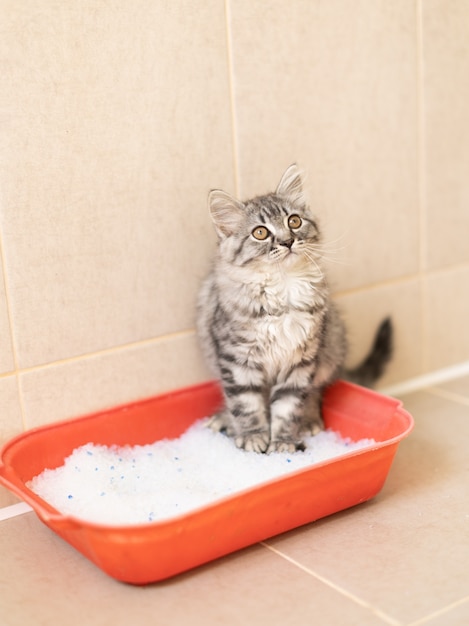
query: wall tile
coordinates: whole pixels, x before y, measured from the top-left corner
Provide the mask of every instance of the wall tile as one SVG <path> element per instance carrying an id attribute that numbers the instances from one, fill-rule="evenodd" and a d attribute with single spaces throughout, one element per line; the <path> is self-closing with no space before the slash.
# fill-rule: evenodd
<path id="1" fill-rule="evenodd" d="M 444 267 L 452 264 L 469 262 L 469 248 L 467 241 L 469 230 L 469 117 L 468 112 L 469 90 L 469 4 L 464 0 L 424 0 L 423 5 L 423 22 L 425 139 L 427 235 L 427 267 L 431 269 Z"/>
<path id="2" fill-rule="evenodd" d="M 1 46 L 2 142 L 0 150 L 0 181 L 3 197 L 1 220 L 13 318 L 20 367 L 30 367 L 193 327 L 193 300 L 199 280 L 204 273 L 213 236 L 206 208 L 207 191 L 216 184 L 233 187 L 233 172 L 224 6 L 219 0 L 211 0 L 197 6 L 187 0 L 164 3 L 146 1 L 97 5 L 26 2 L 8 2 L 3 15 Z"/>
<path id="3" fill-rule="evenodd" d="M 427 277 L 425 281 L 425 306 L 426 314 L 425 339 L 425 371 L 433 371 L 452 365 L 469 361 L 469 334 L 466 329 L 469 318 L 469 293 L 467 289 L 469 282 L 469 266 L 458 269 L 443 271 Z"/>
<path id="4" fill-rule="evenodd" d="M 296 160 L 307 172 L 307 187 L 313 208 L 322 219 L 327 239 L 342 247 L 343 265 L 333 267 L 338 289 L 353 288 L 417 272 L 419 261 L 417 170 L 416 30 L 414 3 L 403 0 L 394 2 L 361 0 L 351 5 L 340 0 L 322 2 L 275 0 L 266 5 L 243 0 L 231 3 L 235 101 L 241 196 L 248 196 L 274 189 L 284 169 Z"/>
<path id="5" fill-rule="evenodd" d="M 23 430 L 23 426 L 18 391 L 18 386 L 16 376 L 6 376 L 0 378 L 0 404 L 1 408 L 0 417 L 0 446 L 10 438 L 19 433 Z"/>
<path id="6" fill-rule="evenodd" d="M 8 311 L 5 289 L 1 264 L 0 261 L 0 374 L 10 372 L 15 369 L 14 359 L 11 338 L 10 325 Z"/>
<path id="7" fill-rule="evenodd" d="M 0 377 L 0 447 L 14 436 L 23 431 L 23 425 L 16 376 Z M 0 486 L 0 507 L 6 506 L 19 500 L 2 486 Z"/>
<path id="8" fill-rule="evenodd" d="M 385 374 L 376 387 L 383 388 L 394 383 L 404 381 L 420 374 L 422 366 L 422 342 L 423 338 L 421 324 L 421 288 L 418 280 L 409 280 L 347 294 L 336 298 L 341 310 L 348 329 L 349 341 L 349 356 L 347 363 L 350 368 L 357 365 L 366 355 L 371 347 L 374 336 L 380 322 L 387 316 L 391 317 L 394 329 L 394 354 Z"/>
<path id="9" fill-rule="evenodd" d="M 77 359 L 70 362 L 42 368 L 21 374 L 21 381 L 26 427 L 29 428 L 146 398 L 161 392 L 198 383 L 211 378 L 202 362 L 197 341 L 194 333 L 183 333 L 178 336 L 152 342 L 126 349 L 113 351 L 99 356 Z"/>
<path id="10" fill-rule="evenodd" d="M 342 1 L 274 0 L 262 5 L 244 0 L 207 0 L 201 7 L 185 0 L 162 4 L 144 0 L 90 8 L 81 4 L 5 0 L 0 45 L 0 185 L 3 193 L 0 217 L 10 313 L 15 339 L 27 427 L 104 408 L 209 378 L 193 333 L 195 295 L 216 241 L 206 209 L 207 190 L 217 186 L 245 197 L 274 189 L 285 168 L 295 160 L 305 171 L 305 189 L 324 229 L 332 284 L 349 329 L 351 366 L 364 356 L 380 319 L 391 313 L 396 328 L 396 354 L 380 387 L 469 359 L 465 330 L 469 305 L 463 286 L 468 284 L 469 122 L 466 103 L 469 98 L 469 8 L 465 0 L 427 0 L 421 2 L 423 19 L 423 167 L 425 230 L 420 234 L 418 140 L 418 53 L 415 3 L 404 0 L 359 0 L 351 6 Z M 23 428 L 15 377 L 0 377 L 0 394 L 7 409 L 0 421 L 1 437 Z M 0 270 L 0 376 L 15 369 L 3 276 Z M 232 68 L 228 65 L 225 4 L 230 32 Z M 425 266 L 420 268 L 422 234 L 427 235 L 423 245 Z M 230 103 L 230 78 L 235 99 Z"/>

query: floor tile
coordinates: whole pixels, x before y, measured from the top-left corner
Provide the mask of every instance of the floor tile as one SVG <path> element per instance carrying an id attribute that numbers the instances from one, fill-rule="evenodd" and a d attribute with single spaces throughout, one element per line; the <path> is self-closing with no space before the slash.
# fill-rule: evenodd
<path id="1" fill-rule="evenodd" d="M 38 521 L 33 513 L 0 522 L 0 603 L 2 607 L 2 626 L 59 623 L 67 626 L 112 624 L 118 626 L 136 621 L 143 626 L 155 624 L 155 615 L 161 623 L 205 625 L 212 624 L 243 625 L 247 623 L 274 626 L 320 623 L 329 626 L 424 626 L 465 626 L 469 619 L 469 581 L 466 574 L 469 557 L 469 503 L 467 499 L 467 477 L 469 470 L 466 441 L 469 434 L 469 405 L 439 395 L 431 390 L 404 396 L 404 406 L 415 416 L 415 431 L 401 443 L 387 481 L 381 493 L 372 501 L 296 530 L 164 582 L 140 588 L 121 584 L 108 577 Z M 468 391 L 461 378 L 459 395 Z M 79 615 L 69 608 L 77 605 L 82 608 Z"/>
<path id="2" fill-rule="evenodd" d="M 132 587 L 112 580 L 42 525 L 32 513 L 0 524 L 0 588 L 2 612 L 2 626 L 18 626 L 59 623 L 63 626 L 101 625 L 126 626 L 132 622 L 142 626 L 160 624 L 206 626 L 210 624 L 237 625 L 254 624 L 274 626 L 300 626 L 316 623 L 319 614 L 322 624 L 342 626 L 382 626 L 385 622 L 370 610 L 341 595 L 260 545 L 250 548 L 168 581 L 144 587 Z"/>
<path id="3" fill-rule="evenodd" d="M 333 582 L 375 605 L 394 618 L 405 623 L 419 619 L 469 594 L 467 567 L 469 560 L 469 502 L 467 496 L 467 478 L 469 467 L 466 442 L 469 436 L 469 408 L 423 392 L 405 397 L 405 405 L 415 418 L 416 428 L 409 438 L 401 443 L 387 482 L 381 494 L 371 502 L 270 541 L 277 549 Z"/>
<path id="4" fill-rule="evenodd" d="M 441 390 L 456 394 L 464 398 L 469 399 L 469 376 L 462 376 L 464 377 L 457 378 L 448 382 L 436 385 L 436 391 Z"/>
<path id="5" fill-rule="evenodd" d="M 448 607 L 445 609 L 424 621 L 414 625 L 417 626 L 467 626 L 469 623 L 469 597 L 456 604 L 456 606 Z"/>
<path id="6" fill-rule="evenodd" d="M 10 505 L 15 504 L 19 502 L 19 499 L 15 496 L 8 490 L 4 487 L 0 485 L 0 508 L 6 507 Z"/>

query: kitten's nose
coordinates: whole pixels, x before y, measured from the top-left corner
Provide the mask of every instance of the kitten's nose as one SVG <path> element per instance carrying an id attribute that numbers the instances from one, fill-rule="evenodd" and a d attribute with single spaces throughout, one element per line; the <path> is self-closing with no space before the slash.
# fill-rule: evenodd
<path id="1" fill-rule="evenodd" d="M 294 240 L 293 238 L 288 240 L 279 242 L 279 244 L 288 248 L 291 249 L 292 246 L 294 242 Z"/>

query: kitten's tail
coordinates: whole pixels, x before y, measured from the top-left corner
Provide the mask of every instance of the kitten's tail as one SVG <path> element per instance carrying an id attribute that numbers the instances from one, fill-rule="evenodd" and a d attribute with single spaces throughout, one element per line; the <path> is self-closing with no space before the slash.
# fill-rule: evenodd
<path id="1" fill-rule="evenodd" d="M 391 319 L 388 317 L 382 321 L 376 333 L 372 347 L 369 353 L 359 365 L 351 370 L 346 370 L 344 374 L 344 378 L 349 381 L 367 387 L 372 387 L 377 380 L 381 377 L 385 370 L 386 366 L 392 357 L 393 351 L 393 327 Z"/>

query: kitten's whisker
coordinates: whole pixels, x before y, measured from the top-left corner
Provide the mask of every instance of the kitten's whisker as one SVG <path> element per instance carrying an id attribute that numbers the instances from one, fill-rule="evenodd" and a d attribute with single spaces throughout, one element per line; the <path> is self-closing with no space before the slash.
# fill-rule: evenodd
<path id="1" fill-rule="evenodd" d="M 308 244 L 308 248 L 314 255 L 318 256 L 323 260 L 329 262 L 343 264 L 347 263 L 345 259 L 341 258 L 333 258 L 337 256 L 338 251 L 339 253 L 339 249 L 328 249 L 322 244 Z M 344 247 L 340 249 L 345 249 L 345 245 Z"/>
<path id="2" fill-rule="evenodd" d="M 336 246 L 329 242 L 323 242 L 319 243 L 313 243 L 307 244 L 312 248 L 318 250 L 322 250 L 327 251 L 333 253 L 340 251 L 345 250 L 349 248 L 349 245 L 347 244 L 343 246 Z"/>
<path id="3" fill-rule="evenodd" d="M 332 253 L 336 253 L 345 250 L 349 249 L 349 245 L 340 246 L 340 247 L 330 245 L 326 244 L 322 244 L 317 248 Z"/>
<path id="4" fill-rule="evenodd" d="M 312 263 L 316 270 L 320 279 L 324 278 L 324 273 L 317 261 L 312 254 L 310 254 L 306 248 L 303 252 L 307 259 Z"/>
<path id="5" fill-rule="evenodd" d="M 348 240 L 348 233 L 344 233 L 340 235 L 333 239 L 328 239 L 326 243 L 335 243 L 345 239 L 347 237 Z"/>

